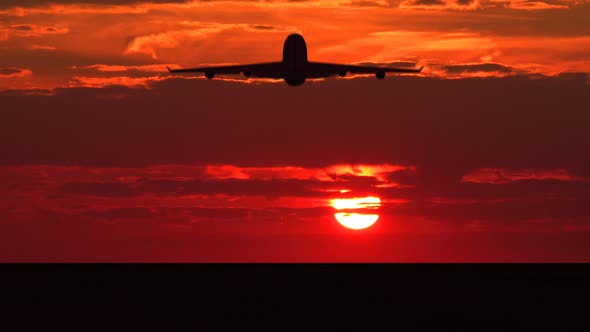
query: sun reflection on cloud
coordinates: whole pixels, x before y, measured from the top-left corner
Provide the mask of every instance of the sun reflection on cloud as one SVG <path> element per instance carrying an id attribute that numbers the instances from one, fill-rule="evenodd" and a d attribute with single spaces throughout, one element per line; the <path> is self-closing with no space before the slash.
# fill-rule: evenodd
<path id="1" fill-rule="evenodd" d="M 331 201 L 331 205 L 337 210 L 354 209 L 374 209 L 380 207 L 382 201 L 377 197 L 364 197 L 362 198 L 355 198 L 335 199 Z"/>

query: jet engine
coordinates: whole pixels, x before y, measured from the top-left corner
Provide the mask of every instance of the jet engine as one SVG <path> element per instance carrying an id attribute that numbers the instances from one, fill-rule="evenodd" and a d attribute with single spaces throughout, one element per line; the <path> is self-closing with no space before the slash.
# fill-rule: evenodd
<path id="1" fill-rule="evenodd" d="M 250 77 L 251 76 L 251 72 L 247 71 L 244 71 L 243 74 L 245 77 Z"/>
<path id="2" fill-rule="evenodd" d="M 378 79 L 383 79 L 385 76 L 385 72 L 383 71 L 378 71 L 380 72 L 376 72 L 375 75 L 377 78 Z"/>
<path id="3" fill-rule="evenodd" d="M 339 76 L 342 77 L 346 76 L 347 72 L 341 72 L 340 71 Z"/>
<path id="4" fill-rule="evenodd" d="M 210 72 L 205 72 L 205 77 L 208 79 L 212 79 L 214 77 L 214 73 Z"/>

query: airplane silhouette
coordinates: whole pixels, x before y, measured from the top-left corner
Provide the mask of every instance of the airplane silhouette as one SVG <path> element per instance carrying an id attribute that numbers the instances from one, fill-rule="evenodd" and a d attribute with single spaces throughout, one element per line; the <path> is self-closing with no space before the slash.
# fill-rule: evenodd
<path id="1" fill-rule="evenodd" d="M 299 86 L 303 84 L 306 79 L 323 78 L 338 75 L 342 77 L 349 73 L 353 74 L 362 73 L 373 73 L 379 79 L 383 79 L 386 72 L 415 73 L 421 72 L 423 66 L 418 69 L 391 68 L 324 63 L 314 62 L 308 61 L 307 54 L 307 47 L 304 38 L 299 34 L 291 34 L 286 38 L 283 48 L 283 57 L 281 62 L 273 62 L 239 65 L 208 67 L 195 68 L 173 69 L 167 68 L 170 73 L 204 72 L 206 78 L 211 79 L 217 74 L 242 74 L 247 77 L 283 79 L 289 86 Z"/>

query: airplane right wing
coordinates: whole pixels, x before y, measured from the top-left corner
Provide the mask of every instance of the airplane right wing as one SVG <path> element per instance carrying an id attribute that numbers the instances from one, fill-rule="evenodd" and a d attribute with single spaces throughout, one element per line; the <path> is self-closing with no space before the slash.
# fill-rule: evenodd
<path id="1" fill-rule="evenodd" d="M 214 75 L 219 74 L 243 74 L 247 77 L 270 78 L 278 79 L 282 78 L 282 62 L 271 62 L 269 63 L 263 63 L 240 65 L 222 66 L 204 67 L 194 68 L 172 69 L 168 67 L 167 68 L 170 73 L 189 73 L 198 72 L 205 73 L 206 78 L 213 78 Z"/>
<path id="2" fill-rule="evenodd" d="M 391 68 L 387 67 L 365 66 L 326 63 L 312 62 L 308 62 L 308 77 L 313 78 L 319 78 L 349 73 L 354 74 L 375 73 L 375 74 L 388 72 L 409 73 L 417 73 L 422 72 L 423 66 L 417 69 L 407 68 Z"/>

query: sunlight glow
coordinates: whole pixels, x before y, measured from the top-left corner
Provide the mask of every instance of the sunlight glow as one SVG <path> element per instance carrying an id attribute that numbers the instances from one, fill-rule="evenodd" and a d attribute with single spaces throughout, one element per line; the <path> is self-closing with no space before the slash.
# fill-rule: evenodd
<path id="1" fill-rule="evenodd" d="M 333 199 L 331 202 L 333 209 L 341 211 L 334 214 L 337 221 L 343 226 L 350 229 L 358 230 L 370 227 L 378 220 L 379 215 L 374 213 L 361 213 L 365 210 L 375 210 L 379 208 L 381 204 L 381 200 L 377 197 L 369 196 L 370 197 Z M 349 210 L 355 210 L 359 212 L 352 212 Z"/>

